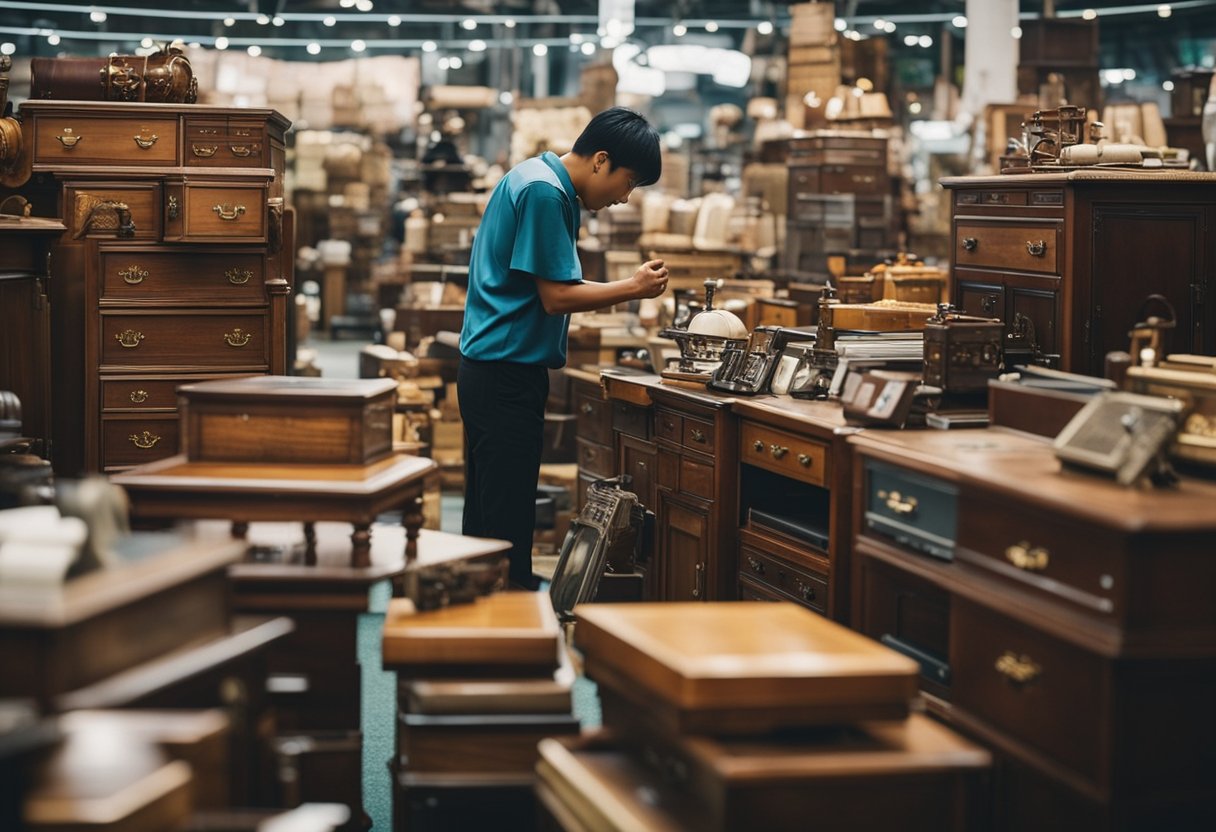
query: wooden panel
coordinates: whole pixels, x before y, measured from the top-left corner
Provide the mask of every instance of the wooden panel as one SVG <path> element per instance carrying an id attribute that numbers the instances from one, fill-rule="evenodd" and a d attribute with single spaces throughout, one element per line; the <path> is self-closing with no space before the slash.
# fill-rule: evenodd
<path id="1" fill-rule="evenodd" d="M 660 509 L 658 521 L 661 537 L 663 601 L 697 601 L 706 599 L 709 537 L 709 510 L 691 508 L 660 493 L 659 500 Z"/>
<path id="2" fill-rule="evenodd" d="M 683 418 L 680 414 L 661 408 L 655 408 L 655 432 L 657 437 L 675 443 L 680 443 L 683 436 Z"/>
<path id="3" fill-rule="evenodd" d="M 696 419 L 687 416 L 683 418 L 682 442 L 686 447 L 706 453 L 713 454 L 715 447 L 715 434 L 713 422 Z"/>
<path id="4" fill-rule="evenodd" d="M 644 440 L 650 439 L 652 431 L 652 418 L 650 408 L 619 401 L 613 401 L 612 406 L 612 426 L 615 431 Z"/>
<path id="5" fill-rule="evenodd" d="M 685 457 L 680 459 L 679 472 L 679 490 L 684 493 L 707 500 L 713 500 L 715 496 L 714 491 L 714 466 L 701 463 Z"/>
<path id="6" fill-rule="evenodd" d="M 615 474 L 613 452 L 611 448 L 597 443 L 590 442 L 580 437 L 576 440 L 578 451 L 578 464 L 581 472 L 601 477 L 609 477 Z"/>
<path id="7" fill-rule="evenodd" d="M 575 383 L 574 408 L 578 418 L 578 434 L 581 438 L 603 445 L 610 445 L 612 441 L 612 403 L 604 399 L 602 391 L 599 387 Z"/>
<path id="8" fill-rule="evenodd" d="M 1059 323 L 1063 320 L 1059 308 L 1059 294 L 1054 291 L 1042 291 L 1011 286 L 1007 289 L 1009 308 L 1006 334 L 1019 331 L 1022 326 L 1019 316 L 1026 318 L 1033 327 L 1034 341 L 1038 353 L 1045 358 L 1059 356 L 1060 350 Z"/>
<path id="9" fill-rule="evenodd" d="M 753 547 L 741 545 L 739 552 L 739 574 L 741 583 L 746 579 L 767 586 L 774 592 L 822 614 L 825 613 L 828 596 L 827 577 L 798 567 Z"/>
<path id="10" fill-rule="evenodd" d="M 37 116 L 34 120 L 34 165 L 81 165 L 104 164 L 139 165 L 174 165 L 177 159 L 177 120 L 173 118 L 139 118 L 135 117 L 113 118 L 78 116 Z"/>
<path id="11" fill-rule="evenodd" d="M 225 238 L 239 238 L 260 241 L 265 241 L 266 192 L 264 187 L 245 185 L 194 185 L 188 183 L 185 188 L 184 223 L 185 239 Z"/>
<path id="12" fill-rule="evenodd" d="M 212 252 L 207 250 L 176 252 L 131 249 L 127 250 L 104 250 L 101 255 L 101 273 L 100 300 L 128 302 L 175 302 L 214 305 L 234 303 L 255 303 L 265 301 L 264 258 L 261 254 L 248 252 Z"/>
<path id="13" fill-rule="evenodd" d="M 1001 284 L 979 281 L 964 277 L 962 273 L 956 273 L 954 284 L 954 302 L 957 307 L 968 314 L 984 317 L 995 317 L 1006 321 L 1005 287 Z"/>
<path id="14" fill-rule="evenodd" d="M 267 367 L 268 349 L 265 314 L 233 312 L 221 315 L 189 313 L 137 314 L 119 313 L 102 315 L 100 354 L 103 367 L 146 367 L 155 366 L 178 367 Z"/>
<path id="15" fill-rule="evenodd" d="M 141 465 L 171 456 L 178 452 L 180 443 L 180 424 L 174 413 L 166 416 L 130 418 L 103 417 L 101 435 L 101 453 L 102 469 L 108 469 L 117 466 Z"/>
<path id="16" fill-rule="evenodd" d="M 815 485 L 823 486 L 829 481 L 828 448 L 826 444 L 777 429 L 744 421 L 741 428 L 740 461 L 770 470 L 788 477 Z"/>
<path id="17" fill-rule="evenodd" d="M 621 473 L 632 478 L 632 489 L 642 502 L 643 507 L 652 511 L 655 509 L 655 491 L 657 459 L 657 451 L 651 443 L 641 441 L 629 436 L 621 436 Z"/>
<path id="18" fill-rule="evenodd" d="M 1024 225 L 966 222 L 958 221 L 955 230 L 954 263 L 956 267 L 983 267 L 1053 274 L 1059 274 L 1061 267 L 1060 242 L 1062 226 L 1054 224 Z"/>
<path id="19" fill-rule="evenodd" d="M 679 455 L 665 449 L 659 448 L 658 453 L 658 474 L 656 482 L 659 487 L 669 490 L 675 490 L 679 488 L 679 473 L 680 459 Z"/>

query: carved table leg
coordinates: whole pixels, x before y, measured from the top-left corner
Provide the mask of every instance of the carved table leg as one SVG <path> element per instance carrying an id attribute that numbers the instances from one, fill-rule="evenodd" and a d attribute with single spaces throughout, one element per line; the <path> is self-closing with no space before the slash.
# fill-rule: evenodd
<path id="1" fill-rule="evenodd" d="M 354 531 L 351 536 L 352 543 L 351 564 L 352 568 L 366 568 L 371 566 L 370 553 L 370 523 L 354 524 Z"/>
<path id="2" fill-rule="evenodd" d="M 423 513 L 423 503 L 422 496 L 409 499 L 403 509 L 403 522 L 406 532 L 405 562 L 408 566 L 417 559 L 417 543 L 419 532 L 424 520 Z"/>
<path id="3" fill-rule="evenodd" d="M 311 521 L 306 521 L 303 525 L 305 544 L 304 561 L 306 565 L 315 566 L 317 562 L 316 549 L 316 538 L 315 523 Z"/>
<path id="4" fill-rule="evenodd" d="M 249 523 L 244 521 L 234 521 L 231 525 L 231 535 L 235 538 L 243 540 L 247 538 Z"/>

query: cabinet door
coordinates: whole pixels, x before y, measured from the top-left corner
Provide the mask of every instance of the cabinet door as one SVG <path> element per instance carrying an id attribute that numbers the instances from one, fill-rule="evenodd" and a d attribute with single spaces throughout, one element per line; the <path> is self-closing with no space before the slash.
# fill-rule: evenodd
<path id="1" fill-rule="evenodd" d="M 658 556 L 662 577 L 663 601 L 686 601 L 706 599 L 710 516 L 708 507 L 700 508 L 676 500 L 664 493 L 660 493 L 658 518 L 660 545 Z"/>
<path id="2" fill-rule="evenodd" d="M 1055 367 L 1060 366 L 1060 342 L 1057 323 L 1061 320 L 1058 309 L 1058 293 L 1054 291 L 1008 287 L 1009 318 L 1006 324 L 1006 366 L 1033 360 L 1046 366 Z"/>

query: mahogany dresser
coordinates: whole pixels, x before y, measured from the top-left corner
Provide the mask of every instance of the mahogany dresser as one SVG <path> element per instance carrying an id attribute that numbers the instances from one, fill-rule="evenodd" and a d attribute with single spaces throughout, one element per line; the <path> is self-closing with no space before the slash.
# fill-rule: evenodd
<path id="1" fill-rule="evenodd" d="M 1040 363 L 1079 373 L 1101 375 L 1105 353 L 1128 348 L 1128 335 L 1148 294 L 1165 295 L 1178 315 L 1168 351 L 1208 354 L 1216 351 L 1216 182 L 1216 174 L 1184 171 L 1158 172 L 1077 170 L 1065 173 L 943 178 L 940 183 L 953 193 L 951 300 L 970 314 L 1001 318 L 1005 322 L 1007 363 Z"/>
<path id="2" fill-rule="evenodd" d="M 53 254 L 51 273 L 52 461 L 59 474 L 120 470 L 173 455 L 180 449 L 176 386 L 214 377 L 286 372 L 286 311 L 292 276 L 290 220 L 284 229 L 283 183 L 285 118 L 269 109 L 231 109 L 194 105 L 29 101 L 19 110 L 31 155 L 33 177 L 22 189 L 38 215 L 61 217 L 68 230 Z"/>
<path id="3" fill-rule="evenodd" d="M 854 446 L 854 627 L 920 662 L 922 695 L 930 712 L 996 751 L 992 830 L 1073 830 L 1210 829 L 1216 826 L 1216 545 L 1216 483 L 1184 478 L 1176 489 L 1128 489 L 1094 475 L 1061 469 L 1047 440 L 999 428 L 985 430 L 864 433 L 849 440 Z"/>

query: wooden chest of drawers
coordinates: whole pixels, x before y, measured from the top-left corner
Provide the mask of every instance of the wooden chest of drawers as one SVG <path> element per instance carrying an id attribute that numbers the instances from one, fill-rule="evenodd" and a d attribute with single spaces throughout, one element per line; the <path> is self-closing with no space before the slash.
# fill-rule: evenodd
<path id="1" fill-rule="evenodd" d="M 29 101 L 19 111 L 31 138 L 33 178 L 23 189 L 39 215 L 62 217 L 67 231 L 52 258 L 52 461 L 59 474 L 117 470 L 171 455 L 179 451 L 175 389 L 178 384 L 225 376 L 287 372 L 286 311 L 292 276 L 290 216 L 282 210 L 285 119 L 271 110 L 180 105 Z M 131 222 L 120 228 L 112 202 L 124 205 Z"/>
<path id="2" fill-rule="evenodd" d="M 1164 173 L 1081 171 L 1071 173 L 945 178 L 941 184 L 953 193 L 951 301 L 969 314 L 1001 318 L 1005 323 L 1007 365 L 1032 361 L 1080 373 L 1101 375 L 1106 352 L 1127 349 L 1129 332 L 1147 295 L 1163 294 L 1179 316 L 1168 347 L 1169 352 L 1216 353 L 1216 307 L 1209 301 L 1216 287 L 1216 174 L 1183 171 Z"/>

